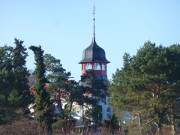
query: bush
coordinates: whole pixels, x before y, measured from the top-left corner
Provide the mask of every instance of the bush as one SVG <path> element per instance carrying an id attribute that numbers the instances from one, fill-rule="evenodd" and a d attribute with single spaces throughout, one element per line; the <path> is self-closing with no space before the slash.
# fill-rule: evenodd
<path id="1" fill-rule="evenodd" d="M 109 130 L 118 130 L 119 128 L 119 124 L 118 119 L 115 114 L 113 114 L 110 120 L 105 120 L 105 124 L 108 129 L 109 127 Z"/>
<path id="2" fill-rule="evenodd" d="M 37 126 L 34 122 L 30 122 L 30 120 L 24 117 L 17 117 L 16 120 L 15 120 L 11 122 L 13 123 L 9 124 L 0 125 L 0 134 L 3 135 L 36 135 L 38 134 L 37 130 Z"/>
<path id="3" fill-rule="evenodd" d="M 66 123 L 66 120 L 58 120 L 58 121 L 52 124 L 52 127 L 53 131 L 58 131 L 65 127 Z"/>

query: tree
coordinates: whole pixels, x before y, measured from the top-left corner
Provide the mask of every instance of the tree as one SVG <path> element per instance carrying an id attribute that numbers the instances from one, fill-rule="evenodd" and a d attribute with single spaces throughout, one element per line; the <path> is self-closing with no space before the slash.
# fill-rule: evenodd
<path id="1" fill-rule="evenodd" d="M 168 103 L 169 110 L 168 108 L 168 113 L 167 117 L 168 121 L 171 126 L 172 130 L 172 134 L 174 135 L 178 134 L 176 132 L 176 125 L 175 121 L 176 119 L 180 119 L 179 116 L 179 110 L 180 112 L 179 105 L 180 105 L 179 102 L 180 84 L 180 76 L 179 78 L 180 73 L 179 68 L 180 70 L 180 45 L 173 44 L 175 45 L 170 46 L 167 51 L 169 62 L 169 67 L 170 71 L 168 73 L 168 82 L 171 82 L 169 83 L 174 85 L 170 88 L 173 90 L 169 91 L 167 98 L 169 105 Z"/>
<path id="2" fill-rule="evenodd" d="M 71 93 L 69 97 L 70 103 L 70 113 L 72 109 L 72 106 L 73 102 L 77 102 L 81 105 L 83 105 L 84 100 L 83 91 L 83 87 L 81 87 L 77 85 L 77 87 L 73 87 Z"/>
<path id="3" fill-rule="evenodd" d="M 0 90 L 1 102 L 2 104 L 0 108 L 1 116 L 0 118 L 2 123 L 11 122 L 14 117 L 15 119 L 16 114 L 18 114 L 14 111 L 19 108 L 24 110 L 30 102 L 30 99 L 29 88 L 27 84 L 28 82 L 27 78 L 29 74 L 25 65 L 26 63 L 26 59 L 27 55 L 26 48 L 22 45 L 23 43 L 24 42 L 16 39 L 15 40 L 16 47 L 15 48 L 6 45 L 0 48 Z"/>
<path id="4" fill-rule="evenodd" d="M 35 79 L 35 75 L 33 70 L 29 70 L 29 74 L 30 74 L 28 78 L 28 84 L 30 88 L 34 86 L 36 82 Z"/>
<path id="5" fill-rule="evenodd" d="M 9 102 L 9 96 L 12 91 L 13 88 L 11 84 L 13 84 L 14 80 L 13 65 L 13 58 L 12 54 L 13 50 L 13 47 L 5 45 L 6 46 L 0 47 L 0 124 L 9 123 L 14 119 L 16 115 L 15 110 L 14 108 L 10 107 Z"/>
<path id="6" fill-rule="evenodd" d="M 122 70 L 118 70 L 113 77 L 113 84 L 109 87 L 109 92 L 111 95 L 111 105 L 114 109 L 115 106 L 118 107 L 118 110 L 123 110 L 125 106 L 129 108 L 133 116 L 134 112 L 139 115 L 139 120 L 141 120 L 141 128 L 142 126 L 142 121 L 145 125 L 149 123 L 153 123 L 157 125 L 158 130 L 158 134 L 161 134 L 162 125 L 167 119 L 166 117 L 173 102 L 173 106 L 178 103 L 178 96 L 180 92 L 177 88 L 177 83 L 180 79 L 179 72 L 180 68 L 179 67 L 179 50 L 180 46 L 176 45 L 168 47 L 158 46 L 150 42 L 146 42 L 142 48 L 140 48 L 135 56 L 131 57 L 127 54 L 125 54 L 124 59 L 124 65 Z M 175 47 L 177 49 L 171 49 Z"/>
<path id="7" fill-rule="evenodd" d="M 89 121 L 91 121 L 91 118 L 97 124 L 101 123 L 102 117 L 102 106 L 101 106 L 98 104 L 100 100 L 104 98 L 104 93 L 105 87 L 104 83 L 100 80 L 97 79 L 95 74 L 93 70 L 87 70 L 85 74 L 81 76 L 81 86 L 75 89 L 81 91 L 81 95 L 79 95 L 78 94 L 77 99 L 81 101 L 81 105 L 84 107 L 88 108 L 88 109 L 85 113 L 85 118 Z M 85 96 L 87 95 L 91 94 L 90 95 L 92 96 Z M 80 96 L 83 99 L 79 99 Z"/>
<path id="8" fill-rule="evenodd" d="M 35 56 L 36 65 L 35 74 L 36 78 L 35 91 L 35 102 L 36 106 L 35 111 L 36 111 L 35 115 L 35 119 L 38 123 L 39 134 L 49 134 L 51 131 L 51 126 L 52 110 L 52 103 L 50 100 L 50 96 L 47 92 L 45 88 L 45 84 L 47 81 L 45 77 L 45 68 L 43 55 L 43 51 L 39 45 L 39 47 L 33 46 L 28 47 L 34 52 Z"/>
<path id="9" fill-rule="evenodd" d="M 111 131 L 114 135 L 114 131 L 118 130 L 119 126 L 118 118 L 115 114 L 114 112 L 110 120 L 105 120 L 105 123 L 106 127 L 110 129 L 110 133 Z"/>
<path id="10" fill-rule="evenodd" d="M 1 81 L 0 86 L 0 94 L 5 96 L 7 102 L 8 100 L 8 98 L 10 93 L 12 89 L 12 86 L 9 84 L 12 84 L 14 80 L 13 74 L 13 70 L 11 69 L 13 69 L 12 58 L 12 54 L 13 48 L 9 46 L 8 46 L 4 45 L 6 46 L 0 47 L 0 83 Z"/>
<path id="11" fill-rule="evenodd" d="M 71 75 L 70 72 L 65 72 L 67 71 L 63 68 L 61 63 L 59 59 L 57 59 L 50 54 L 45 54 L 44 57 L 44 61 L 45 67 L 47 71 L 47 78 L 49 82 L 49 86 L 48 89 L 52 90 L 50 91 L 54 90 L 53 93 L 55 92 L 59 94 L 56 95 L 56 99 L 58 100 L 58 106 L 59 106 L 61 111 L 62 111 L 61 96 L 61 90 L 64 89 L 68 90 L 68 83 L 67 83 L 70 76 Z"/>
<path id="12" fill-rule="evenodd" d="M 16 107 L 25 107 L 26 109 L 27 105 L 31 102 L 31 97 L 29 92 L 28 79 L 29 74 L 27 69 L 26 66 L 26 59 L 28 55 L 26 51 L 27 49 L 22 45 L 24 41 L 19 40 L 15 38 L 15 42 L 14 42 L 16 46 L 13 50 L 12 53 L 13 60 L 12 62 L 13 70 L 14 80 L 12 84 L 12 91 L 9 98 L 11 106 Z"/>

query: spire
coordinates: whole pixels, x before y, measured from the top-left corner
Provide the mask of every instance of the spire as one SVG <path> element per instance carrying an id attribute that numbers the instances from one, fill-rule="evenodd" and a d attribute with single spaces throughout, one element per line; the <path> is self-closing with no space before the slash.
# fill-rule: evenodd
<path id="1" fill-rule="evenodd" d="M 94 3 L 93 16 L 93 42 L 95 42 L 95 1 Z"/>

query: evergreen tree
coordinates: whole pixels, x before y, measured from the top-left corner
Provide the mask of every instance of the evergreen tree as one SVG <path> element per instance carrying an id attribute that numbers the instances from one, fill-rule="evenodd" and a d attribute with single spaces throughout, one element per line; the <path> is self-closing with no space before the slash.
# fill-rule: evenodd
<path id="1" fill-rule="evenodd" d="M 81 87 L 77 85 L 76 87 L 72 88 L 72 89 L 71 93 L 69 97 L 70 101 L 70 112 L 72 110 L 72 106 L 73 102 L 76 102 L 80 104 L 81 105 L 83 105 L 84 101 L 83 91 L 83 87 Z"/>
<path id="2" fill-rule="evenodd" d="M 119 124 L 117 116 L 116 116 L 114 112 L 110 120 L 105 120 L 105 124 L 106 126 L 110 131 L 111 132 L 114 134 L 115 131 L 118 130 L 119 126 Z"/>
<path id="3" fill-rule="evenodd" d="M 149 123 L 153 123 L 157 125 L 158 130 L 158 134 L 161 134 L 162 124 L 166 122 L 167 118 L 167 114 L 169 114 L 169 109 L 178 104 L 178 96 L 180 92 L 177 88 L 177 83 L 180 79 L 179 72 L 180 68 L 179 57 L 179 45 L 176 45 L 168 47 L 156 46 L 150 42 L 146 42 L 142 48 L 140 48 L 135 56 L 131 57 L 125 53 L 124 60 L 124 65 L 122 70 L 118 70 L 113 77 L 113 83 L 110 87 L 109 92 L 111 95 L 111 106 L 114 108 L 118 108 L 118 110 L 122 110 L 126 107 L 128 107 L 130 112 L 134 117 L 135 115 L 139 116 L 140 125 L 142 128 L 142 123 L 148 124 Z M 140 130 L 140 131 L 142 135 L 142 130 Z"/>
<path id="4" fill-rule="evenodd" d="M 47 78 L 49 82 L 49 86 L 48 89 L 52 92 L 54 93 L 55 92 L 57 93 L 56 98 L 59 101 L 57 101 L 61 111 L 62 111 L 61 96 L 62 89 L 66 89 L 67 92 L 68 90 L 68 83 L 67 83 L 70 76 L 71 75 L 70 72 L 65 72 L 67 71 L 63 68 L 61 63 L 59 59 L 57 59 L 50 54 L 46 54 L 45 53 L 44 58 L 45 67 L 47 71 Z"/>
<path id="5" fill-rule="evenodd" d="M 38 123 L 38 127 L 40 135 L 41 134 L 50 134 L 51 132 L 51 128 L 52 110 L 52 104 L 50 100 L 50 96 L 47 92 L 45 88 L 45 84 L 47 81 L 45 77 L 45 68 L 43 55 L 43 51 L 41 48 L 41 46 L 38 47 L 34 46 L 30 46 L 30 49 L 34 52 L 35 56 L 36 65 L 35 74 L 36 78 L 35 91 L 35 102 L 36 106 L 35 111 L 36 111 L 35 115 L 35 119 Z"/>
<path id="6" fill-rule="evenodd" d="M 0 47 L 0 124 L 9 123 L 13 120 L 15 114 L 15 110 L 9 106 L 9 101 L 8 99 L 10 94 L 12 90 L 12 85 L 11 85 L 14 81 L 13 69 L 12 62 L 12 54 L 13 48 L 9 46 L 5 45 L 6 46 Z"/>
<path id="7" fill-rule="evenodd" d="M 0 89 L 1 103 L 3 103 L 0 108 L 2 114 L 0 119 L 2 123 L 9 122 L 16 116 L 15 110 L 18 108 L 22 108 L 25 109 L 25 108 L 30 101 L 29 97 L 29 92 L 28 90 L 29 88 L 27 84 L 28 83 L 27 79 L 28 75 L 28 72 L 25 65 L 27 55 L 26 50 L 22 45 L 23 41 L 20 41 L 16 39 L 15 40 L 16 47 L 14 48 L 7 46 L 0 47 Z"/>
<path id="8" fill-rule="evenodd" d="M 0 47 L 0 94 L 5 96 L 6 97 L 6 101 L 8 100 L 9 94 L 10 94 L 12 89 L 12 85 L 11 84 L 13 83 L 14 79 L 13 75 L 13 71 L 12 68 L 13 70 L 12 58 L 12 54 L 13 48 L 9 46 L 8 46 L 4 45 L 6 46 Z"/>
<path id="9" fill-rule="evenodd" d="M 169 62 L 169 72 L 167 73 L 168 79 L 168 81 L 171 86 L 168 94 L 167 95 L 166 99 L 168 102 L 168 108 L 169 106 L 167 113 L 168 111 L 167 116 L 168 124 L 170 125 L 172 129 L 172 133 L 173 135 L 177 135 L 177 130 L 175 121 L 180 119 L 179 117 L 180 107 L 179 109 L 180 101 L 179 97 L 180 91 L 180 69 L 180 45 L 175 44 L 167 48 L 167 58 Z"/>
<path id="10" fill-rule="evenodd" d="M 28 79 L 29 74 L 27 69 L 26 66 L 26 59 L 28 55 L 26 51 L 27 49 L 22 45 L 23 43 L 24 42 L 15 38 L 15 43 L 16 47 L 14 48 L 12 53 L 13 59 L 13 67 L 14 81 L 12 85 L 13 88 L 11 93 L 9 99 L 11 106 L 16 107 L 27 107 L 27 106 L 31 101 L 31 97 L 29 92 Z"/>
<path id="11" fill-rule="evenodd" d="M 79 90 L 81 91 L 81 96 L 77 96 L 79 97 L 77 98 L 82 97 L 82 99 L 77 99 L 83 102 L 80 103 L 82 103 L 81 105 L 85 107 L 89 108 L 85 113 L 85 117 L 89 122 L 93 117 L 93 122 L 95 122 L 97 124 L 101 123 L 102 117 L 102 106 L 101 106 L 98 104 L 100 100 L 102 100 L 104 97 L 104 88 L 105 88 L 104 84 L 101 80 L 97 80 L 96 76 L 93 70 L 87 70 L 85 74 L 81 76 L 81 86 L 79 86 Z M 86 96 L 86 94 L 91 94 L 91 96 Z M 90 108 L 88 107 L 91 106 Z"/>

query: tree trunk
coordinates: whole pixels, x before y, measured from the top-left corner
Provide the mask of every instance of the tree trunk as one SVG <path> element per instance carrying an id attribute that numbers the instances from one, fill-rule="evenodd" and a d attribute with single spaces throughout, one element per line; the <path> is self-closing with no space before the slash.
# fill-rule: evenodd
<path id="1" fill-rule="evenodd" d="M 139 114 L 139 125 L 140 135 L 142 135 L 142 118 Z"/>
<path id="2" fill-rule="evenodd" d="M 162 135 L 162 129 L 161 124 L 158 124 L 158 135 Z"/>
<path id="3" fill-rule="evenodd" d="M 155 121 L 154 123 L 157 127 L 157 133 L 156 131 L 157 135 L 162 135 L 161 124 L 159 122 L 158 125 Z"/>
<path id="4" fill-rule="evenodd" d="M 70 105 L 70 111 L 71 113 L 73 102 L 71 98 Z"/>
<path id="5" fill-rule="evenodd" d="M 57 99 L 58 107 L 60 107 L 60 111 L 62 112 L 62 105 L 60 95 L 60 90 L 58 90 Z"/>
<path id="6" fill-rule="evenodd" d="M 176 130 L 175 122 L 174 113 L 172 109 L 171 114 L 171 123 L 172 135 L 177 135 Z"/>
<path id="7" fill-rule="evenodd" d="M 171 125 L 172 133 L 172 135 L 177 135 L 175 127 L 175 125 Z"/>
<path id="8" fill-rule="evenodd" d="M 82 105 L 82 112 L 83 124 L 84 122 L 84 102 Z"/>

